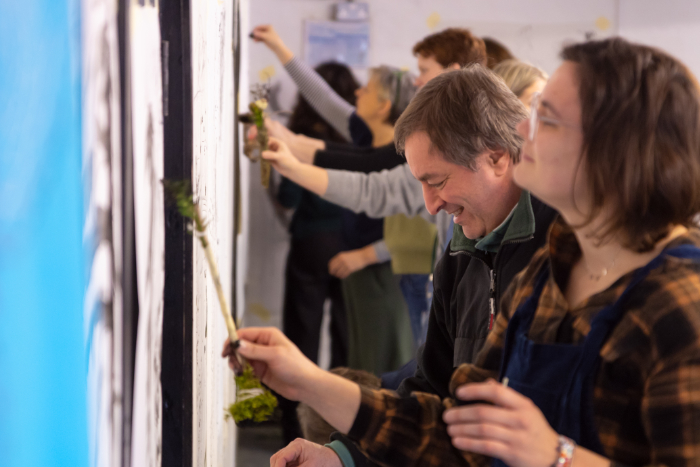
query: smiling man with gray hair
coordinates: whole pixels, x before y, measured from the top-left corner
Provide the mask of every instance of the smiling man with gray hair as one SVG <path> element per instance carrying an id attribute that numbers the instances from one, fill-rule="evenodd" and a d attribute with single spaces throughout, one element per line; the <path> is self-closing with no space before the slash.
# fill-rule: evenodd
<path id="1" fill-rule="evenodd" d="M 452 239 L 436 268 L 434 278 L 435 287 L 426 341 L 418 356 L 418 367 L 414 376 L 404 380 L 397 392 L 406 397 L 416 391 L 435 394 L 442 398 L 449 397 L 449 381 L 454 369 L 460 364 L 471 362 L 482 346 L 497 314 L 499 300 L 515 275 L 526 266 L 534 252 L 545 244 L 547 230 L 555 215 L 554 211 L 517 187 L 513 181 L 513 169 L 518 160 L 522 141 L 515 126 L 527 116 L 525 108 L 500 78 L 481 65 L 472 65 L 460 70 L 445 73 L 433 79 L 418 92 L 396 124 L 395 139 L 397 147 L 404 151 L 411 174 L 420 182 L 427 211 L 433 216 L 442 210 L 453 216 L 455 225 Z M 332 465 L 373 465 L 346 436 L 335 433 L 329 449 L 298 439 L 272 457 L 271 465 L 276 467 L 299 461 L 301 466 Z M 298 170 L 300 162 L 294 158 L 283 143 L 272 141 L 270 150 L 263 154 L 283 176 Z M 382 464 L 403 465 L 401 459 L 381 459 Z M 365 423 L 360 412 L 354 424 Z"/>

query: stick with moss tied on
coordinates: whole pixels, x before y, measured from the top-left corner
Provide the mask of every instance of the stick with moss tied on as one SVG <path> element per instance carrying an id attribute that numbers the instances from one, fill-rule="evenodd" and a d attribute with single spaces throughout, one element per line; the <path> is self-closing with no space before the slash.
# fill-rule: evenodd
<path id="1" fill-rule="evenodd" d="M 240 345 L 235 323 L 230 312 L 221 283 L 217 264 L 210 244 L 206 234 L 207 224 L 201 216 L 198 203 L 194 202 L 189 181 L 168 181 L 164 180 L 163 184 L 170 200 L 175 202 L 178 212 L 184 217 L 192 220 L 192 228 L 205 253 L 211 274 L 217 293 L 223 318 L 226 325 L 229 338 L 239 365 L 240 375 L 236 377 L 236 402 L 230 405 L 226 411 L 226 416 L 232 416 L 237 424 L 246 420 L 257 422 L 265 421 L 271 417 L 277 405 L 277 400 L 274 395 L 262 385 L 254 375 L 252 367 L 234 350 Z"/>
<path id="2" fill-rule="evenodd" d="M 256 139 L 257 147 L 255 148 L 248 144 L 244 148 L 244 152 L 249 159 L 254 162 L 259 160 L 261 164 L 261 182 L 264 188 L 268 188 L 271 172 L 271 167 L 268 161 L 261 157 L 262 152 L 268 149 L 268 132 L 265 123 L 265 111 L 268 106 L 267 97 L 269 93 L 269 84 L 257 84 L 252 91 L 253 101 L 249 105 L 250 113 L 241 115 L 238 118 L 241 123 L 248 124 L 254 124 L 257 130 Z"/>

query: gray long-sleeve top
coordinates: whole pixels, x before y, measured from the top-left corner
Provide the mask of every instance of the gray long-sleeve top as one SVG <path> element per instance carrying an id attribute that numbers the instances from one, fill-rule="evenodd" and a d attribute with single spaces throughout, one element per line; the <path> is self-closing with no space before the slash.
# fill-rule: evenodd
<path id="1" fill-rule="evenodd" d="M 421 183 L 412 175 L 407 164 L 402 164 L 392 169 L 379 172 L 365 173 L 328 169 L 328 188 L 323 198 L 358 213 L 364 213 L 370 217 L 381 218 L 397 214 L 404 214 L 408 216 L 420 215 L 427 220 L 436 224 L 438 228 L 438 253 L 442 253 L 446 247 L 445 240 L 450 221 L 449 215 L 442 210 L 435 216 L 428 213 L 424 202 Z"/>
<path id="2" fill-rule="evenodd" d="M 350 128 L 350 120 L 356 108 L 339 96 L 319 74 L 300 59 L 295 56 L 284 66 L 301 94 L 317 112 L 347 140 L 352 140 Z M 372 244 L 379 263 L 390 260 L 390 254 L 384 240 L 380 239 Z M 386 217 L 384 216 L 372 216 L 376 217 Z"/>
<path id="3" fill-rule="evenodd" d="M 297 86 L 300 93 L 319 114 L 344 137 L 350 142 L 352 139 L 349 126 L 350 117 L 356 109 L 336 93 L 323 78 L 299 58 L 294 56 L 284 67 Z"/>

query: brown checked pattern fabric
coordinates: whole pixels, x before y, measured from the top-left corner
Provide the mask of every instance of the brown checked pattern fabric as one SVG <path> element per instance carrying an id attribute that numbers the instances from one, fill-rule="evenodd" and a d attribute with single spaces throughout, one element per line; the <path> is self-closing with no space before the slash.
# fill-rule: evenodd
<path id="1" fill-rule="evenodd" d="M 594 387 L 594 406 L 599 435 L 607 457 L 621 465 L 685 466 L 700 465 L 700 265 L 692 260 L 666 256 L 661 266 L 655 269 L 635 288 L 625 304 L 625 313 L 601 350 L 601 363 Z M 475 363 L 462 365 L 456 369 L 451 382 L 451 393 L 460 385 L 497 377 L 501 361 L 505 332 L 510 316 L 531 294 L 537 275 L 545 261 L 549 261 L 551 274 L 543 290 L 529 336 L 533 341 L 541 343 L 580 343 L 589 332 L 591 321 L 596 314 L 619 297 L 633 276 L 632 272 L 618 279 L 613 285 L 571 308 L 562 293 L 572 266 L 581 254 L 572 230 L 560 219 L 551 226 L 549 243 L 536 254 L 528 267 L 517 276 L 503 299 L 502 311 Z M 384 465 L 407 466 L 490 465 L 491 458 L 459 451 L 453 447 L 442 419 L 442 412 L 456 403 L 451 399 L 440 400 L 437 396 L 421 393 L 402 399 L 392 392 L 363 389 L 360 410 L 349 434 L 372 459 Z M 700 246 L 700 231 L 692 228 L 688 233 L 673 240 L 667 248 L 688 244 Z"/>

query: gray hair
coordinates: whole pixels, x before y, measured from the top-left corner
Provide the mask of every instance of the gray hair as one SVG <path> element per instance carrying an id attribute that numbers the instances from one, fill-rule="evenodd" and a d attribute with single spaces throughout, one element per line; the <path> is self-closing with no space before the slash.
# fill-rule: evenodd
<path id="1" fill-rule="evenodd" d="M 370 79 L 375 78 L 378 85 L 380 95 L 391 102 L 391 108 L 388 120 L 393 126 L 411 101 L 417 90 L 415 83 L 415 78 L 410 72 L 383 65 L 370 69 Z"/>
<path id="2" fill-rule="evenodd" d="M 538 80 L 542 80 L 546 81 L 548 77 L 547 73 L 541 69 L 531 64 L 514 59 L 509 59 L 501 62 L 493 68 L 493 72 L 501 77 L 514 94 L 519 97 Z"/>
<path id="3" fill-rule="evenodd" d="M 427 133 L 432 147 L 441 152 L 443 159 L 476 171 L 476 158 L 486 150 L 504 150 L 514 162 L 518 161 L 523 140 L 516 129 L 517 124 L 527 118 L 528 114 L 523 105 L 499 77 L 482 65 L 471 64 L 462 69 L 444 73 L 429 81 L 416 95 L 396 124 L 395 131 L 395 143 L 399 151 L 404 152 L 406 139 L 413 134 L 420 131 Z"/>

